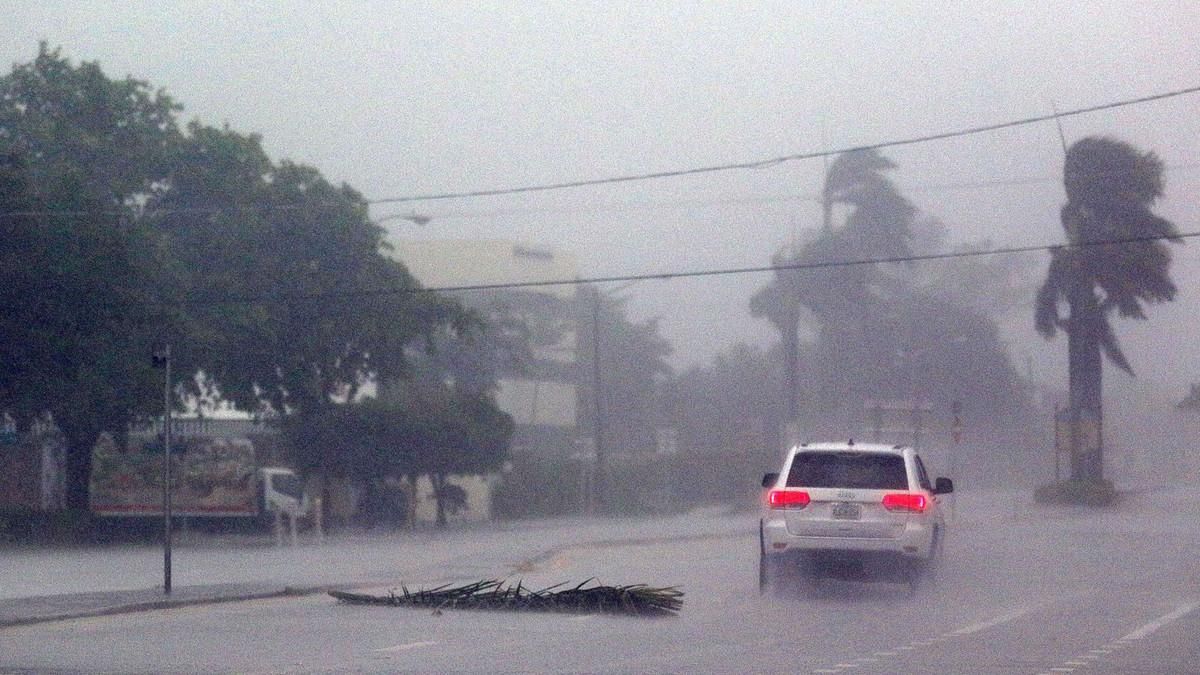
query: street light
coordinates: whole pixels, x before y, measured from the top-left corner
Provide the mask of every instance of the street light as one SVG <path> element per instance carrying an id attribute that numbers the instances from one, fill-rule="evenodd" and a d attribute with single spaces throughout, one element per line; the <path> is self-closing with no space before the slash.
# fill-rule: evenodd
<path id="1" fill-rule="evenodd" d="M 405 220 L 410 222 L 419 226 L 424 226 L 432 220 L 431 216 L 412 212 L 408 213 L 398 213 L 386 215 L 371 222 L 378 225 L 391 220 Z"/>

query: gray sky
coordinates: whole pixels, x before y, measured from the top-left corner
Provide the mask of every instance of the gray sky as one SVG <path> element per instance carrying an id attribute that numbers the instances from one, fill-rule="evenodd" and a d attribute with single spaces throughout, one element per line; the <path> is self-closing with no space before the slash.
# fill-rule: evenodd
<path id="1" fill-rule="evenodd" d="M 1150 94 L 1200 85 L 1200 2 L 748 2 L 698 3 L 538 2 L 14 2 L 0 12 L 0 54 L 6 65 L 31 60 L 42 38 L 74 60 L 98 60 L 111 77 L 131 75 L 163 88 L 185 106 L 184 116 L 261 134 L 271 155 L 307 163 L 374 198 L 507 187 L 705 166 L 909 137 L 1049 113 Z M 753 170 L 511 197 L 430 202 L 377 210 L 376 216 L 412 209 L 434 217 L 429 226 L 401 231 L 402 236 L 508 238 L 571 251 L 586 276 L 761 265 L 819 218 L 815 204 L 797 199 L 819 190 L 822 163 L 818 160 Z M 1040 125 L 885 151 L 900 166 L 893 176 L 922 210 L 945 221 L 957 242 L 989 238 L 999 247 L 1059 242 L 1061 147 L 1054 125 Z M 767 276 L 638 283 L 625 291 L 636 317 L 659 316 L 681 367 L 704 362 L 735 340 L 763 343 L 776 339 L 767 323 L 748 318 L 746 300 Z M 1064 120 L 1067 141 L 1092 133 L 1108 133 L 1159 153 L 1169 167 L 1166 197 L 1159 210 L 1186 231 L 1197 231 L 1198 95 Z M 1174 249 L 1181 296 L 1172 306 L 1151 308 L 1149 322 L 1120 322 L 1119 329 L 1139 375 L 1183 393 L 1188 382 L 1200 379 L 1200 349 L 1194 341 L 1199 242 Z M 1065 385 L 1065 340 L 1045 343 L 1034 334 L 1028 310 L 1006 332 L 1017 364 L 1032 359 L 1043 381 Z M 1039 177 L 1043 182 L 965 190 L 937 186 Z"/>

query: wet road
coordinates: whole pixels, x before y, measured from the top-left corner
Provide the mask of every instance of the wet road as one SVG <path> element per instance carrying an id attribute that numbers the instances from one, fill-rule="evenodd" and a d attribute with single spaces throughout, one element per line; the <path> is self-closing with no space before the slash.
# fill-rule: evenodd
<path id="1" fill-rule="evenodd" d="M 1200 513 L 1200 493 L 1175 490 L 1137 495 L 1118 510 L 1098 513 L 1071 509 L 1035 509 L 983 502 L 981 511 L 962 509 L 947 544 L 947 561 L 938 584 L 909 597 L 900 586 L 827 581 L 814 596 L 761 597 L 757 590 L 753 515 L 744 531 L 694 532 L 675 540 L 567 544 L 520 567 L 494 570 L 536 586 L 595 577 L 608 584 L 675 585 L 687 593 L 682 613 L 670 619 L 420 610 L 342 605 L 324 596 L 213 605 L 37 625 L 0 631 L 0 672 L 48 669 L 88 671 L 363 672 L 562 672 L 1057 673 L 1200 673 Z M 469 556 L 440 562 L 438 578 L 478 579 L 487 562 Z M 424 580 L 408 576 L 404 582 L 417 587 Z"/>

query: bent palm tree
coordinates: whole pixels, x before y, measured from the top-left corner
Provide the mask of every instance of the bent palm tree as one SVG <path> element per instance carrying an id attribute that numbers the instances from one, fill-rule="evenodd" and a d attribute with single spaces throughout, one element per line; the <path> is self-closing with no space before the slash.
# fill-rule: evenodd
<path id="1" fill-rule="evenodd" d="M 1060 214 L 1069 245 L 1052 250 L 1047 276 L 1036 298 L 1035 327 L 1046 339 L 1053 338 L 1060 327 L 1067 333 L 1071 464 L 1072 480 L 1100 480 L 1103 476 L 1102 429 L 1102 355 L 1132 376 L 1132 369 L 1115 336 L 1108 317 L 1114 312 L 1125 318 L 1146 319 L 1143 304 L 1173 300 L 1177 290 L 1169 275 L 1170 254 L 1163 241 L 1181 242 L 1174 224 L 1154 214 L 1150 208 L 1163 192 L 1163 164 L 1154 152 L 1142 153 L 1129 144 L 1112 138 L 1091 137 L 1075 142 L 1067 152 L 1064 167 L 1064 183 L 1068 200 Z M 1061 301 L 1070 309 L 1067 318 L 1060 317 L 1059 308 Z"/>
<path id="2" fill-rule="evenodd" d="M 827 327 L 845 325 L 847 317 L 865 333 L 865 315 L 870 312 L 871 298 L 870 286 L 879 272 L 869 265 L 797 271 L 786 266 L 801 264 L 823 264 L 841 260 L 900 257 L 910 254 L 911 227 L 917 210 L 897 189 L 886 173 L 896 165 L 873 148 L 840 154 L 828 167 L 822 192 L 822 228 L 819 235 L 800 249 L 785 248 L 773 257 L 772 263 L 777 268 L 771 282 L 751 297 L 751 315 L 766 318 L 781 332 L 783 343 L 787 413 L 792 422 L 799 417 L 799 340 L 797 335 L 802 308 L 809 308 Z M 851 210 L 840 228 L 834 229 L 834 207 L 847 205 Z"/>

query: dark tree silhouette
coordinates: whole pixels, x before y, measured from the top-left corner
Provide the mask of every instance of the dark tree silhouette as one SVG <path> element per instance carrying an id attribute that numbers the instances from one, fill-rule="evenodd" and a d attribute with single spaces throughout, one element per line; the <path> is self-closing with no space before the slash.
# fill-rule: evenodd
<path id="1" fill-rule="evenodd" d="M 1074 481 L 1103 479 L 1102 406 L 1102 353 L 1114 365 L 1132 375 L 1134 371 L 1118 343 L 1109 319 L 1114 312 L 1123 318 L 1146 319 L 1144 304 L 1174 300 L 1176 288 L 1169 275 L 1170 255 L 1164 241 L 1182 242 L 1173 223 L 1154 214 L 1150 208 L 1163 192 L 1163 164 L 1154 152 L 1143 153 L 1125 142 L 1106 137 L 1087 137 L 1073 144 L 1066 153 L 1063 176 L 1068 200 L 1060 214 L 1069 245 L 1053 250 L 1047 276 L 1038 294 L 1035 309 L 1035 327 L 1045 338 L 1053 338 L 1061 327 L 1068 335 L 1069 412 L 1071 423 L 1071 477 Z M 1059 308 L 1064 302 L 1070 313 L 1061 318 Z"/>
<path id="2" fill-rule="evenodd" d="M 858 317 L 850 323 L 858 339 L 853 342 L 860 346 L 865 339 L 866 317 L 872 310 L 870 287 L 880 273 L 877 266 L 857 266 L 796 271 L 785 266 L 799 264 L 817 264 L 843 260 L 876 257 L 900 257 L 910 254 L 911 227 L 917 211 L 884 173 L 896 167 L 890 160 L 872 149 L 846 153 L 838 156 L 828 168 L 822 192 L 822 228 L 818 237 L 799 249 L 782 251 L 773 258 L 773 265 L 780 267 L 771 283 L 753 296 L 750 305 L 752 315 L 767 318 L 780 332 L 783 339 L 785 400 L 789 417 L 794 420 L 799 417 L 799 343 L 797 334 L 802 308 L 810 309 L 821 322 L 824 342 L 829 330 L 836 330 L 844 336 L 848 317 Z M 835 208 L 841 206 L 850 209 L 842 226 L 834 227 Z M 821 392 L 827 398 L 832 398 L 831 381 L 822 383 Z"/>

